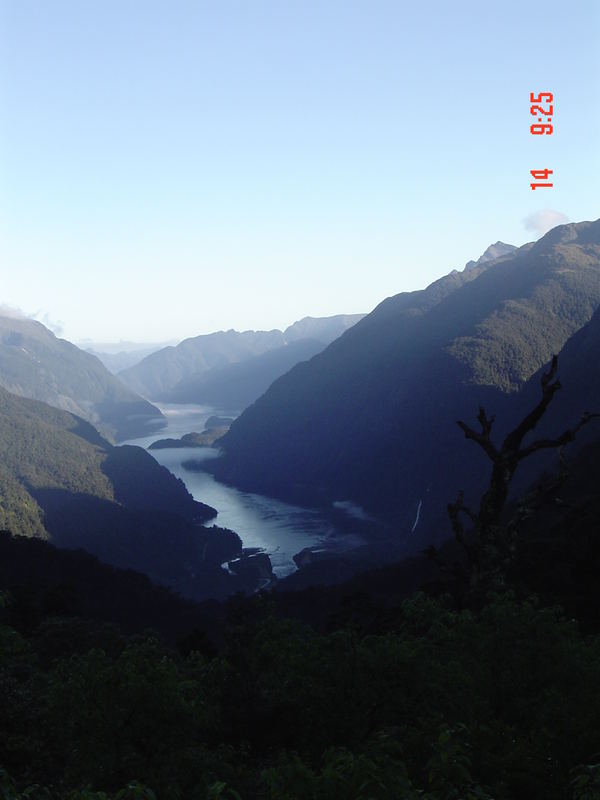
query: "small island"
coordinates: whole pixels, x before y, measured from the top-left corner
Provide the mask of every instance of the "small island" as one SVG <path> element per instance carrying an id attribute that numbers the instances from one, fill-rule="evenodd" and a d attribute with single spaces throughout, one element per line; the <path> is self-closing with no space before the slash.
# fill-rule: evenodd
<path id="1" fill-rule="evenodd" d="M 205 432 L 212 429 L 225 427 L 229 428 L 235 419 L 231 417 L 210 416 L 205 423 Z"/>
<path id="2" fill-rule="evenodd" d="M 205 447 L 210 447 L 229 430 L 229 424 L 216 427 L 212 427 L 205 429 L 202 433 L 195 432 L 187 433 L 178 439 L 170 438 L 161 439 L 157 440 L 148 446 L 149 450 L 176 448 Z"/>

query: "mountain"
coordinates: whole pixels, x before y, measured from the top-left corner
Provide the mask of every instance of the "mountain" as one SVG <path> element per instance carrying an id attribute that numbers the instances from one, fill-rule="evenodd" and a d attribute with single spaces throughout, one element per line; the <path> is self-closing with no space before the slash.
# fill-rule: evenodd
<path id="1" fill-rule="evenodd" d="M 490 462 L 456 427 L 456 420 L 474 421 L 480 403 L 492 414 L 508 408 L 508 401 L 573 335 L 590 321 L 600 302 L 600 221 L 559 226 L 538 241 L 460 273 L 454 272 L 421 291 L 399 294 L 386 300 L 321 353 L 278 379 L 269 390 L 236 420 L 220 443 L 225 455 L 210 465 L 217 477 L 246 489 L 322 505 L 349 499 L 363 506 L 369 513 L 388 522 L 399 536 L 409 539 L 412 531 L 432 530 L 444 516 L 445 507 L 459 489 L 471 487 L 473 496 L 486 484 Z"/>
<path id="2" fill-rule="evenodd" d="M 215 368 L 180 382 L 164 397 L 168 402 L 181 403 L 204 403 L 227 411 L 238 413 L 252 403 L 265 392 L 276 379 L 287 372 L 298 363 L 310 359 L 325 348 L 324 342 L 313 339 L 301 338 L 287 344 L 237 363 Z"/>
<path id="3" fill-rule="evenodd" d="M 240 361 L 283 345 L 283 334 L 279 330 L 257 332 L 253 331 L 237 332 L 232 329 L 187 339 L 176 346 L 167 347 L 148 356 L 136 365 L 119 373 L 119 378 L 133 390 L 153 399 L 159 399 L 165 395 L 183 380 L 195 375 L 201 374 L 213 368 Z"/>
<path id="4" fill-rule="evenodd" d="M 141 448 L 129 446 L 113 447 L 84 419 L 39 402 L 17 397 L 0 388 L 0 529 L 7 529 L 16 535 L 44 538 L 59 547 L 84 549 L 107 563 L 144 572 L 154 580 L 193 597 L 221 596 L 240 587 L 219 567 L 223 561 L 239 552 L 241 545 L 236 533 L 200 527 L 196 524 L 216 516 L 215 510 L 194 500 L 182 483 Z"/>
<path id="5" fill-rule="evenodd" d="M 514 252 L 517 248 L 512 245 L 498 241 L 494 244 L 490 245 L 476 261 L 472 260 L 465 265 L 464 270 L 467 271 L 483 264 L 489 261 L 494 260 L 500 257 Z"/>
<path id="6" fill-rule="evenodd" d="M 98 426 L 106 436 L 119 440 L 140 436 L 164 426 L 164 419 L 160 411 L 123 384 L 105 368 L 97 358 L 81 350 L 69 342 L 58 338 L 39 322 L 30 319 L 1 316 L 0 321 L 0 385 L 14 394 L 42 401 L 58 408 L 72 412 Z"/>
<path id="7" fill-rule="evenodd" d="M 186 339 L 175 347 L 167 347 L 146 357 L 138 364 L 119 373 L 119 377 L 133 390 L 156 400 L 167 399 L 170 392 L 180 384 L 195 379 L 212 369 L 219 369 L 285 346 L 302 338 L 317 339 L 323 343 L 323 347 L 343 333 L 349 327 L 360 319 L 363 315 L 339 315 L 331 318 L 305 318 L 288 327 L 284 332 L 278 330 L 237 332 L 232 329 Z M 201 399 L 193 398 L 198 402 L 208 402 Z"/>
<path id="8" fill-rule="evenodd" d="M 89 341 L 78 345 L 82 349 L 98 358 L 111 373 L 115 374 L 138 363 L 147 356 L 171 344 L 166 342 L 158 344 L 143 344 L 123 341 L 115 344 L 105 343 L 94 343 Z"/>
<path id="9" fill-rule="evenodd" d="M 338 315 L 323 318 L 305 317 L 286 328 L 284 332 L 285 343 L 289 343 L 303 339 L 319 340 L 325 344 L 329 344 L 340 336 L 343 332 L 357 323 L 366 315 L 362 314 L 353 314 L 351 315 Z"/>

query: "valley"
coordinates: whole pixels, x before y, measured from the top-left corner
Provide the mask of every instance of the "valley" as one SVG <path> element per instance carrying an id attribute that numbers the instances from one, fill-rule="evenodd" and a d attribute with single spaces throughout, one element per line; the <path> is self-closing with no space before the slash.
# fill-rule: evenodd
<path id="1" fill-rule="evenodd" d="M 352 519 L 341 513 L 327 515 L 321 510 L 300 507 L 258 494 L 240 491 L 217 480 L 207 471 L 186 469 L 184 465 L 189 460 L 207 462 L 218 457 L 218 450 L 208 447 L 149 450 L 152 456 L 183 482 L 193 497 L 216 509 L 217 515 L 208 524 L 234 530 L 241 538 L 244 547 L 261 549 L 269 555 L 275 576 L 282 579 L 297 569 L 293 556 L 306 548 L 333 553 L 342 553 L 363 543 L 359 526 L 353 525 Z M 176 438 L 193 431 L 202 431 L 207 420 L 219 411 L 206 406 L 161 404 L 160 409 L 168 424 L 161 432 L 161 436 Z M 147 448 L 156 437 L 141 437 L 124 443 Z"/>
<path id="2" fill-rule="evenodd" d="M 4 317 L 0 323 L 0 694 L 0 792 L 15 800 L 41 796 L 65 800 L 181 797 L 291 800 L 343 798 L 374 798 L 528 798 L 572 799 L 573 774 L 587 780 L 596 768 L 600 651 L 598 493 L 600 446 L 600 222 L 559 226 L 535 243 L 516 248 L 496 241 L 479 257 L 419 291 L 387 297 L 367 316 L 301 320 L 284 331 L 222 331 L 156 350 L 117 375 L 37 322 Z"/>
<path id="3" fill-rule="evenodd" d="M 262 0 L 258 2 L 3 0 L 0 11 L 0 800 L 600 800 L 600 183 L 599 3 L 425 3 Z"/>

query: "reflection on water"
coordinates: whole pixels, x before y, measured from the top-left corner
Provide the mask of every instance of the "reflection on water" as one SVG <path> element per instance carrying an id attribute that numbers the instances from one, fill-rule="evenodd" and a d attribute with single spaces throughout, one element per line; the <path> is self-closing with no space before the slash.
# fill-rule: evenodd
<path id="1" fill-rule="evenodd" d="M 244 547 L 263 547 L 270 556 L 276 575 L 283 577 L 296 569 L 292 556 L 306 547 L 324 547 L 329 550 L 347 549 L 361 542 L 357 536 L 347 534 L 337 537 L 334 525 L 317 511 L 288 504 L 265 496 L 240 491 L 217 481 L 207 472 L 186 470 L 181 464 L 188 460 L 200 461 L 218 457 L 218 451 L 212 448 L 171 448 L 149 451 L 158 461 L 184 482 L 195 499 L 208 504 L 218 510 L 218 517 L 208 523 L 235 530 L 241 537 Z M 209 416 L 220 413 L 206 406 L 178 405 L 159 406 L 169 422 L 167 428 L 152 436 L 128 441 L 127 444 L 135 444 L 145 447 L 158 438 L 178 438 L 186 433 L 203 430 Z"/>

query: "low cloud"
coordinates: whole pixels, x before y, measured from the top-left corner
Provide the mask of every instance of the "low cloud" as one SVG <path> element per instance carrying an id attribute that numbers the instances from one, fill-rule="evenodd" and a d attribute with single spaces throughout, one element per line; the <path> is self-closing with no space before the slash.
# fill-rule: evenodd
<path id="1" fill-rule="evenodd" d="M 48 313 L 39 311 L 31 317 L 40 322 L 57 336 L 61 336 L 64 329 L 64 323 L 59 320 L 53 320 Z"/>
<path id="2" fill-rule="evenodd" d="M 364 510 L 361 506 L 349 500 L 342 501 L 334 501 L 332 505 L 335 508 L 343 511 L 351 517 L 363 520 L 369 520 L 371 518 Z"/>
<path id="3" fill-rule="evenodd" d="M 524 227 L 528 230 L 535 231 L 540 237 L 556 226 L 569 222 L 569 218 L 562 212 L 551 209 L 543 209 L 529 215 L 523 219 Z"/>
<path id="4" fill-rule="evenodd" d="M 14 319 L 27 319 L 28 315 L 17 307 L 6 304 L 0 303 L 0 316 L 9 318 Z"/>
<path id="5" fill-rule="evenodd" d="M 47 328 L 53 332 L 56 336 L 60 336 L 64 329 L 64 322 L 52 319 L 48 313 L 40 309 L 34 313 L 27 313 L 18 307 L 8 304 L 0 303 L 0 317 L 25 320 L 27 319 L 39 321 Z"/>

